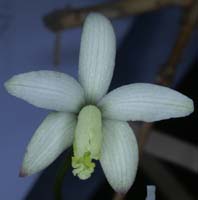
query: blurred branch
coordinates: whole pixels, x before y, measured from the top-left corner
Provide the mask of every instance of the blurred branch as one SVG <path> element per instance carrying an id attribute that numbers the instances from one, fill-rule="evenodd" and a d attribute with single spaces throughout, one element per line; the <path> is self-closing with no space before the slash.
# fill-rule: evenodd
<path id="1" fill-rule="evenodd" d="M 189 41 L 191 37 L 193 31 L 198 21 L 198 1 L 196 0 L 194 0 L 194 2 L 191 7 L 187 9 L 183 16 L 183 21 L 179 35 L 174 46 L 171 54 L 167 62 L 162 69 L 159 74 L 156 82 L 159 84 L 168 86 L 169 85 L 170 85 L 174 77 L 176 70 L 177 67 L 180 62 L 181 58 L 183 54 L 184 50 L 188 44 Z"/>
<path id="2" fill-rule="evenodd" d="M 165 199 L 172 200 L 178 199 L 181 200 L 193 200 L 193 198 L 186 190 L 184 186 L 176 179 L 175 178 L 173 174 L 169 171 L 156 159 L 151 156 L 144 154 L 143 157 L 143 162 L 140 162 L 140 164 L 143 169 L 153 181 L 157 184 L 165 198 Z M 168 190 L 167 188 L 168 185 Z"/>
<path id="3" fill-rule="evenodd" d="M 146 144 L 144 148 L 144 153 L 148 153 L 154 157 L 168 162 L 181 167 L 193 173 L 198 173 L 198 161 L 197 157 L 198 153 L 198 149 L 197 146 L 185 141 L 178 139 L 173 136 L 171 136 L 164 132 L 164 133 L 160 131 L 160 132 L 153 129 L 149 139 Z M 132 128 L 135 128 L 134 123 L 133 124 Z M 139 128 L 136 124 L 136 128 L 135 130 Z M 138 130 L 134 132 L 138 133 Z"/>
<path id="4" fill-rule="evenodd" d="M 186 6 L 184 7 L 191 5 L 192 1 L 193 0 L 138 0 L 119 0 L 119 1 L 92 6 L 84 8 L 66 8 L 58 10 L 53 11 L 45 16 L 43 17 L 44 22 L 48 29 L 49 29 L 54 32 L 63 30 L 69 28 L 75 27 L 81 25 L 83 22 L 88 13 L 93 12 L 99 12 L 105 15 L 109 18 L 117 18 L 130 15 L 135 15 L 140 14 L 151 11 L 160 9 L 161 8 L 169 6 Z"/>

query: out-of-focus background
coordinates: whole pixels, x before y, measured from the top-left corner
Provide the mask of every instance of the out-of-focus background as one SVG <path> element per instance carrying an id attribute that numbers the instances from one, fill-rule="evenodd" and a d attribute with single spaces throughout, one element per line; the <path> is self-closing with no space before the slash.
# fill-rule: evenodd
<path id="1" fill-rule="evenodd" d="M 118 8 L 116 18 L 112 19 L 117 39 L 117 53 L 116 66 L 111 88 L 117 87 L 124 84 L 136 82 L 155 82 L 168 85 L 191 97 L 195 103 L 195 113 L 186 118 L 167 120 L 157 123 L 150 129 L 147 124 L 131 124 L 136 129 L 137 137 L 143 145 L 141 158 L 137 177 L 134 185 L 129 192 L 126 199 L 136 199 L 141 200 L 146 198 L 146 185 L 156 185 L 156 199 L 161 200 L 177 199 L 184 200 L 195 200 L 197 196 L 197 190 L 195 182 L 195 178 L 198 171 L 198 152 L 197 148 L 198 138 L 197 133 L 198 129 L 196 108 L 198 97 L 197 87 L 198 83 L 198 30 L 197 2 L 192 0 L 160 0 L 154 1 L 140 0 L 115 1 L 93 0 L 46 0 L 24 1 L 0 0 L 0 127 L 0 200 L 19 200 L 26 199 L 30 200 L 53 199 L 53 187 L 55 176 L 62 160 L 66 157 L 67 152 L 61 156 L 58 160 L 41 173 L 25 178 L 19 178 L 18 174 L 27 143 L 48 111 L 37 108 L 7 94 L 3 86 L 4 82 L 15 74 L 43 69 L 50 70 L 60 70 L 77 78 L 79 49 L 81 32 L 81 26 L 66 27 L 59 25 L 60 15 L 49 14 L 55 11 L 60 12 L 64 9 L 65 16 L 71 12 L 72 16 L 78 14 L 74 9 L 88 8 L 85 13 L 95 10 L 103 12 L 105 9 L 105 14 L 110 15 L 112 9 Z M 87 181 L 80 181 L 75 177 L 73 177 L 70 168 L 66 175 L 63 188 L 64 199 L 74 200 L 78 199 L 85 200 L 109 199 L 116 198 L 113 191 L 106 181 L 99 165 L 92 178 Z M 121 5 L 114 6 L 119 2 L 127 2 L 123 8 L 129 8 L 132 2 L 132 8 L 128 11 L 121 9 Z M 108 3 L 98 10 L 97 5 Z M 66 25 L 71 26 L 73 22 L 72 18 Z M 56 63 L 53 62 L 56 56 Z"/>

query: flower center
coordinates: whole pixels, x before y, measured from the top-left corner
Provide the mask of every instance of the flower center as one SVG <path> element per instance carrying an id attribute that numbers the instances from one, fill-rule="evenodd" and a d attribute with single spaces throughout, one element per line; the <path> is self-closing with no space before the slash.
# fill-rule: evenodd
<path id="1" fill-rule="evenodd" d="M 74 155 L 72 158 L 72 167 L 74 168 L 73 173 L 76 177 L 76 175 L 81 179 L 85 179 L 89 178 L 94 171 L 95 165 L 95 163 L 93 163 L 92 159 L 98 160 L 100 157 L 101 148 L 102 140 L 102 123 L 101 112 L 96 106 L 90 105 L 87 106 L 83 107 L 78 116 L 78 119 L 75 131 L 74 141 L 73 145 Z"/>

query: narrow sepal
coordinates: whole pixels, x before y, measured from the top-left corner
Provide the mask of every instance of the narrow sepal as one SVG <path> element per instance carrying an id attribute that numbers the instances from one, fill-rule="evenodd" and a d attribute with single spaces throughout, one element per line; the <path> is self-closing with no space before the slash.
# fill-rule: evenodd
<path id="1" fill-rule="evenodd" d="M 77 112 L 84 102 L 84 94 L 83 90 L 80 85 L 76 80 L 69 76 L 63 73 L 52 71 L 43 70 L 43 71 L 30 72 L 17 75 L 14 76 L 5 83 L 5 87 L 9 93 L 28 102 L 29 103 L 35 105 L 35 106 L 52 110 L 61 111 Z"/>
<path id="2" fill-rule="evenodd" d="M 76 119 L 74 115 L 66 113 L 58 112 L 59 113 L 53 112 L 47 116 L 38 128 L 29 143 L 25 154 L 21 170 L 20 171 L 20 176 L 22 177 L 30 175 L 40 171 L 48 166 L 67 148 L 72 145 L 74 133 L 74 129 L 76 124 Z"/>
<path id="3" fill-rule="evenodd" d="M 107 18 L 100 14 L 92 13 L 87 16 L 83 28 L 80 50 L 79 69 L 79 78 L 80 82 L 85 90 L 86 96 L 89 102 L 93 103 L 100 99 L 107 91 L 109 87 L 113 74 L 115 60 L 116 46 L 116 41 L 114 31 L 110 21 Z"/>
<path id="4" fill-rule="evenodd" d="M 121 194 L 125 194 L 130 188 L 135 180 L 138 163 L 138 148 L 135 136 L 132 130 L 129 126 L 127 122 L 116 121 L 110 120 L 104 120 L 103 127 L 103 144 L 100 161 L 106 177 L 109 183 L 115 191 Z"/>
<path id="5" fill-rule="evenodd" d="M 123 86 L 116 89 L 112 91 L 108 94 L 99 102 L 99 106 L 101 109 L 104 117 L 111 119 L 115 119 L 119 120 L 130 121 L 130 120 L 134 121 L 138 120 L 147 122 L 151 122 L 166 119 L 186 116 L 192 113 L 194 109 L 193 101 L 186 96 L 172 89 L 165 87 L 157 85 L 144 83 L 138 83 L 136 84 L 132 84 Z"/>

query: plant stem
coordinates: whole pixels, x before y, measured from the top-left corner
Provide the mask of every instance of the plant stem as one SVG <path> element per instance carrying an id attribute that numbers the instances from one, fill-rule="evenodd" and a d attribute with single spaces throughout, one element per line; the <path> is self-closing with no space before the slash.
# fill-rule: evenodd
<path id="1" fill-rule="evenodd" d="M 124 195 L 120 195 L 119 193 L 115 193 L 114 198 L 113 196 L 113 200 L 124 200 Z"/>
<path id="2" fill-rule="evenodd" d="M 71 163 L 71 152 L 70 151 L 66 157 L 66 158 L 61 164 L 60 168 L 59 168 L 55 179 L 54 190 L 54 199 L 57 200 L 61 200 L 63 199 L 62 192 L 62 188 L 65 176 L 68 169 Z"/>
<path id="3" fill-rule="evenodd" d="M 88 13 L 93 12 L 99 12 L 112 19 L 130 15 L 136 15 L 155 10 L 169 6 L 178 6 L 187 7 L 192 4 L 192 0 L 138 0 L 121 0 L 117 1 L 114 1 L 110 3 L 106 3 L 92 6 L 83 8 L 73 8 L 69 7 L 57 10 L 55 10 L 46 15 L 43 19 L 45 24 L 47 28 L 54 32 L 55 32 L 69 28 L 74 28 L 72 27 L 80 26 L 83 22 Z"/>

